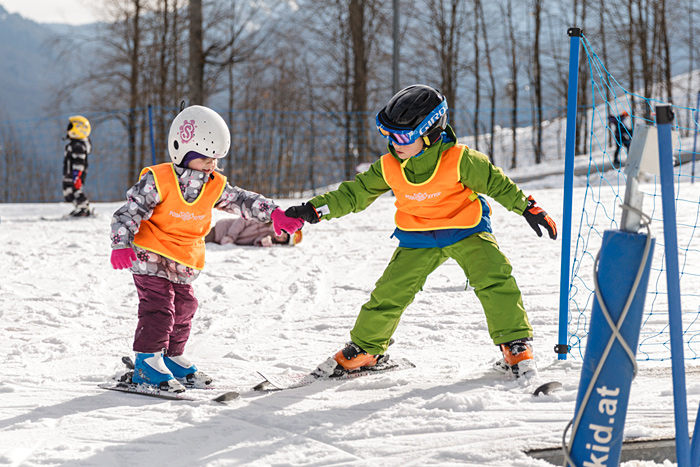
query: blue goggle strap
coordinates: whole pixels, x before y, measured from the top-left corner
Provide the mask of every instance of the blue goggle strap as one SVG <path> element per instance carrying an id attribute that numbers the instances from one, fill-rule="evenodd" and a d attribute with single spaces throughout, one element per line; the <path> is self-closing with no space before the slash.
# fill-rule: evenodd
<path id="1" fill-rule="evenodd" d="M 402 145 L 410 144 L 416 141 L 421 136 L 429 130 L 431 126 L 441 118 L 447 111 L 447 103 L 445 99 L 414 129 L 396 129 L 390 128 L 380 123 L 378 114 L 376 118 L 376 124 L 380 134 L 386 138 L 390 138 Z"/>

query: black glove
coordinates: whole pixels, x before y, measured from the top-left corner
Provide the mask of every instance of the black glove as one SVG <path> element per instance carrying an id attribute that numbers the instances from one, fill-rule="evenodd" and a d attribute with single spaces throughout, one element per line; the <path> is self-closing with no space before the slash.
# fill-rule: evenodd
<path id="1" fill-rule="evenodd" d="M 543 226 L 547 231 L 551 239 L 557 239 L 557 230 L 556 225 L 552 218 L 541 208 L 537 204 L 533 197 L 529 195 L 528 200 L 528 205 L 523 214 L 526 220 L 533 230 L 537 233 L 539 237 L 542 237 L 542 233 L 539 226 Z"/>
<path id="2" fill-rule="evenodd" d="M 293 218 L 299 218 L 311 224 L 319 223 L 320 219 L 320 216 L 313 205 L 309 203 L 302 203 L 301 205 L 289 207 L 285 212 L 285 216 Z"/>

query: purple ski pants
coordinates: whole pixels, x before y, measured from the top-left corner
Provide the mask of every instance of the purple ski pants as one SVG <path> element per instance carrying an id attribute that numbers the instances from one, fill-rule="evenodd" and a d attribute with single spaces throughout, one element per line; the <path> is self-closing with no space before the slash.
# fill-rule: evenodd
<path id="1" fill-rule="evenodd" d="M 176 356 L 182 355 L 191 331 L 191 321 L 197 309 L 198 302 L 194 295 L 192 286 L 188 284 L 177 284 L 161 277 L 133 274 L 139 298 L 138 321 L 133 347 L 134 352 L 155 353 L 165 349 L 165 355 Z"/>

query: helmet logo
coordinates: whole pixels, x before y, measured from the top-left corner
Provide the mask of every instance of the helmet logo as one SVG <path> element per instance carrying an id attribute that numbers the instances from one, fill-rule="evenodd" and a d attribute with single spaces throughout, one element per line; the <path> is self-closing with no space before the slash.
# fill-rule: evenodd
<path id="1" fill-rule="evenodd" d="M 430 115 L 428 120 L 422 124 L 418 131 L 418 135 L 423 135 L 435 122 L 445 114 L 447 110 L 447 106 L 442 104 Z"/>
<path id="2" fill-rule="evenodd" d="M 178 134 L 183 144 L 184 143 L 188 143 L 194 136 L 196 126 L 194 119 L 190 121 L 184 120 L 183 124 L 179 128 Z"/>

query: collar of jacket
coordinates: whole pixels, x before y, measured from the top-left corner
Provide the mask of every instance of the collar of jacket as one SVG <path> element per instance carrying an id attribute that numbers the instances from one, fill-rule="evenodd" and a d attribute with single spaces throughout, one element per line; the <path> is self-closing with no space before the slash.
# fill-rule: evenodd
<path id="1" fill-rule="evenodd" d="M 422 183 L 432 176 L 440 156 L 443 152 L 455 145 L 457 141 L 454 130 L 447 124 L 442 140 L 425 149 L 422 153 L 405 161 L 399 158 L 392 145 L 388 145 L 389 150 L 393 157 L 402 163 L 406 177 L 412 183 Z"/>
<path id="2" fill-rule="evenodd" d="M 179 180 L 188 180 L 194 177 L 194 173 L 204 173 L 187 167 L 183 167 L 176 164 L 172 164 L 177 175 Z"/>

